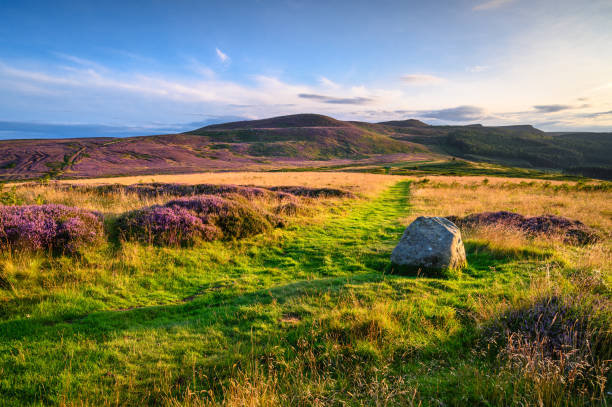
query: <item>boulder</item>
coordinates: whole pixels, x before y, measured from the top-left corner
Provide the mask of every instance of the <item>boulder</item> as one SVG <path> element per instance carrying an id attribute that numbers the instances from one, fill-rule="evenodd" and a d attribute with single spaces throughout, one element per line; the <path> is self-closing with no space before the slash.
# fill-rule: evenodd
<path id="1" fill-rule="evenodd" d="M 420 271 L 426 274 L 444 274 L 449 271 L 461 269 L 467 265 L 465 251 L 460 231 L 457 226 L 446 218 L 438 217 L 419 217 L 407 227 L 400 241 L 393 251 L 391 257 L 391 262 L 394 270 L 401 271 Z"/>

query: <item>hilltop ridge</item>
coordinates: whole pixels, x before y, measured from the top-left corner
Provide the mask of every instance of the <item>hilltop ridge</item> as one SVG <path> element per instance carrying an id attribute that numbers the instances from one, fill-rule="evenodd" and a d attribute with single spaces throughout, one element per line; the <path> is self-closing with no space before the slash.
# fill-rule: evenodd
<path id="1" fill-rule="evenodd" d="M 206 126 L 196 130 L 194 132 L 205 130 L 221 130 L 244 129 L 273 128 L 309 127 L 342 127 L 347 126 L 347 122 L 343 122 L 328 116 L 317 114 L 307 113 L 305 114 L 298 114 L 281 116 L 264 119 L 239 121 Z"/>
<path id="2" fill-rule="evenodd" d="M 98 138 L 27 140 L 0 140 L 0 181 L 39 178 L 79 178 L 86 177 L 239 170 L 270 170 L 312 168 L 341 168 L 376 164 L 380 166 L 399 162 L 428 161 L 458 157 L 466 160 L 494 163 L 517 167 L 552 170 L 603 178 L 612 178 L 612 133 L 546 133 L 530 125 L 496 126 L 471 125 L 463 126 L 439 126 L 412 119 L 374 123 L 340 120 L 324 115 L 308 113 L 211 125 L 184 133 L 122 138 Z"/>

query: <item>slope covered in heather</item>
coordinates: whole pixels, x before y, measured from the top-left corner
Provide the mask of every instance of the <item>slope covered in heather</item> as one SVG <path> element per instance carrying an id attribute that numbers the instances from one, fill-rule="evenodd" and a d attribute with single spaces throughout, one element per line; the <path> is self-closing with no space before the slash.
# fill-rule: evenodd
<path id="1" fill-rule="evenodd" d="M 204 171 L 282 169 L 336 165 L 347 165 L 356 161 L 383 163 L 400 160 L 422 160 L 431 157 L 426 148 L 406 141 L 392 139 L 388 135 L 363 128 L 322 115 L 302 114 L 261 120 L 236 122 L 205 127 L 188 133 L 126 138 L 87 138 L 64 140 L 16 140 L 0 141 L 0 180 L 11 180 L 40 178 L 85 177 L 199 172 Z"/>

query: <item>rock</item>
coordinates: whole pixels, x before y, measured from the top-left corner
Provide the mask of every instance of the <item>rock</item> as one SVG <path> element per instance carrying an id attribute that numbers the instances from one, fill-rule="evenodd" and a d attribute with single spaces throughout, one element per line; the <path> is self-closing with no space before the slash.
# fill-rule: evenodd
<path id="1" fill-rule="evenodd" d="M 407 227 L 400 241 L 392 253 L 391 262 L 394 270 L 403 271 L 420 271 L 426 274 L 445 274 L 449 271 L 461 269 L 467 265 L 465 251 L 460 231 L 457 226 L 446 218 L 438 217 L 419 217 Z"/>

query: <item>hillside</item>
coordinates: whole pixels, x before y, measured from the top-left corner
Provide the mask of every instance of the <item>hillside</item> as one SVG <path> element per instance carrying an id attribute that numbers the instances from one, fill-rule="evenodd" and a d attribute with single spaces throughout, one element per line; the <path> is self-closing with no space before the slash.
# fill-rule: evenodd
<path id="1" fill-rule="evenodd" d="M 16 140 L 0 141 L 0 180 L 30 179 L 43 177 L 52 178 L 76 178 L 100 176 L 141 175 L 160 173 L 183 173 L 207 171 L 254 170 L 347 165 L 354 162 L 379 163 L 428 159 L 432 157 L 426 148 L 406 141 L 393 139 L 384 134 L 369 130 L 322 115 L 303 114 L 260 120 L 235 122 L 205 127 L 188 133 L 124 138 L 90 138 L 55 140 Z"/>
<path id="2" fill-rule="evenodd" d="M 528 125 L 489 127 L 480 125 L 460 126 L 410 126 L 404 125 L 400 127 L 391 126 L 396 132 L 388 133 L 392 138 L 421 144 L 441 153 L 476 161 L 490 162 L 527 168 L 554 169 L 575 174 L 608 179 L 612 179 L 612 133 L 547 133 Z"/>
<path id="3" fill-rule="evenodd" d="M 392 121 L 377 123 L 341 121 L 324 115 L 299 114 L 251 121 L 240 121 L 207 126 L 186 133 L 122 138 L 90 138 L 47 140 L 14 140 L 0 141 L 0 180 L 12 180 L 42 178 L 72 178 L 169 173 L 189 173 L 206 171 L 341 168 L 375 165 L 379 167 L 394 163 L 439 160 L 452 156 L 472 161 L 501 164 L 506 166 L 561 171 L 566 173 L 612 180 L 612 133 L 546 133 L 529 125 L 488 127 L 477 124 L 465 126 L 432 126 L 417 120 Z"/>

